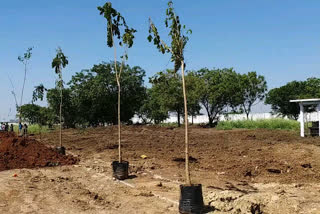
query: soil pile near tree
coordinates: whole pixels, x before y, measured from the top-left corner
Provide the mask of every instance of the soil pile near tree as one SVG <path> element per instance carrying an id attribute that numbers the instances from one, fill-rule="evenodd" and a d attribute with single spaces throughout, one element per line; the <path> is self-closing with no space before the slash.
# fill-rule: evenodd
<path id="1" fill-rule="evenodd" d="M 5 133 L 1 133 L 0 138 L 0 171 L 12 169 L 28 168 L 47 167 L 52 166 L 71 165 L 76 163 L 80 160 L 78 158 L 68 155 L 67 156 L 61 155 L 55 150 L 51 148 L 47 147 L 43 144 L 33 139 L 18 138 L 12 134 Z"/>

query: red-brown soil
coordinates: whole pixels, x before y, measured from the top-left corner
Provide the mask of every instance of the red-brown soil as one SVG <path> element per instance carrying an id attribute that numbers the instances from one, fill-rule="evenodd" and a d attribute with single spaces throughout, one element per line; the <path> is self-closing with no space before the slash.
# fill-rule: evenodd
<path id="1" fill-rule="evenodd" d="M 190 141 L 191 169 L 193 180 L 211 185 L 215 183 L 215 178 L 231 181 L 270 182 L 290 183 L 297 182 L 320 182 L 320 138 L 300 138 L 298 134 L 292 131 L 270 130 L 241 130 L 219 131 L 214 129 L 191 127 L 190 132 Z M 170 177 L 184 182 L 184 128 L 171 128 L 152 126 L 124 126 L 122 132 L 124 159 L 149 170 L 160 171 Z M 96 153 L 105 153 L 112 160 L 117 160 L 117 127 L 89 129 L 84 131 L 70 130 L 65 132 L 66 146 L 67 150 L 88 157 Z M 55 135 L 50 134 L 46 142 L 50 143 L 55 141 Z M 140 155 L 147 155 L 149 159 L 143 160 Z"/>
<path id="2" fill-rule="evenodd" d="M 70 155 L 66 156 L 62 155 L 58 153 L 53 149 L 48 147 L 41 143 L 33 139 L 17 137 L 12 133 L 0 133 L 0 171 L 11 169 L 31 168 L 51 166 L 66 165 L 74 164 L 78 162 L 78 159 Z"/>

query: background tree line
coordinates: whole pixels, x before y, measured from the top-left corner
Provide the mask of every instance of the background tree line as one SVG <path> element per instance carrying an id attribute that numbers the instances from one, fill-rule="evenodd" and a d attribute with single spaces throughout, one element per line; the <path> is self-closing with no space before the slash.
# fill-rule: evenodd
<path id="1" fill-rule="evenodd" d="M 268 92 L 265 103 L 271 105 L 272 111 L 275 114 L 282 116 L 286 116 L 292 119 L 298 119 L 300 111 L 298 103 L 290 103 L 290 100 L 299 99 L 316 98 L 320 98 L 320 78 L 309 78 L 305 81 L 294 81 L 290 82 L 285 85 L 278 88 L 274 88 Z M 315 106 L 311 106 L 305 109 L 308 111 L 313 111 Z"/>
<path id="2" fill-rule="evenodd" d="M 267 88 L 267 84 L 265 78 L 255 72 L 249 72 L 245 74 L 238 73 L 231 68 L 219 69 L 209 69 L 205 68 L 198 71 L 188 71 L 186 75 L 186 89 L 188 93 L 188 113 L 193 117 L 200 114 L 201 108 L 208 115 L 209 121 L 209 125 L 212 126 L 218 121 L 220 115 L 226 113 L 228 108 L 230 113 L 246 113 L 248 117 L 253 105 L 263 100 L 266 94 Z M 123 71 L 121 82 L 121 89 L 122 93 L 121 100 L 121 121 L 124 123 L 131 123 L 131 119 L 136 115 L 145 123 L 160 123 L 167 119 L 171 114 L 177 115 L 179 125 L 183 122 L 182 119 L 184 115 L 183 106 L 183 99 L 181 79 L 181 75 L 171 70 L 162 71 L 149 78 L 150 87 L 146 87 L 144 82 L 145 72 L 141 67 L 125 65 Z M 117 85 L 113 63 L 101 63 L 88 70 L 83 70 L 73 75 L 67 87 L 62 89 L 62 94 L 64 102 L 62 106 L 62 119 L 65 127 L 86 126 L 96 126 L 100 124 L 117 124 Z M 49 107 L 41 107 L 33 103 L 22 106 L 19 112 L 24 120 L 33 123 L 41 123 L 42 125 L 55 124 L 59 124 L 60 93 L 60 89 L 56 87 L 46 91 L 46 96 Z M 34 90 L 36 94 L 37 86 Z"/>

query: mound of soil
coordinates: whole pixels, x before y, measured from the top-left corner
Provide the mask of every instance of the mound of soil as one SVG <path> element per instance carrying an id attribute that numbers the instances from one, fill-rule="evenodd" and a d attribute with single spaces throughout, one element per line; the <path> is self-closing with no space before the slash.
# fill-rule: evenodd
<path id="1" fill-rule="evenodd" d="M 6 133 L 1 133 L 0 138 L 0 171 L 12 169 L 31 168 L 51 166 L 66 165 L 71 165 L 77 163 L 79 159 L 69 155 L 65 156 L 58 153 L 53 149 L 47 147 L 43 144 L 33 139 L 27 139 L 15 137 L 14 134 Z"/>
<path id="2" fill-rule="evenodd" d="M 0 140 L 3 139 L 11 137 L 14 137 L 15 135 L 15 133 L 11 132 L 0 131 Z"/>

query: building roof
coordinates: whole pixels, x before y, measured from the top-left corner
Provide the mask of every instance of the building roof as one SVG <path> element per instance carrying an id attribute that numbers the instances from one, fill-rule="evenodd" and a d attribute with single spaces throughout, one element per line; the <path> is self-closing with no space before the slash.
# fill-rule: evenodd
<path id="1" fill-rule="evenodd" d="M 298 103 L 307 104 L 320 104 L 320 98 L 314 98 L 310 99 L 304 99 L 290 100 L 290 102 Z"/>

